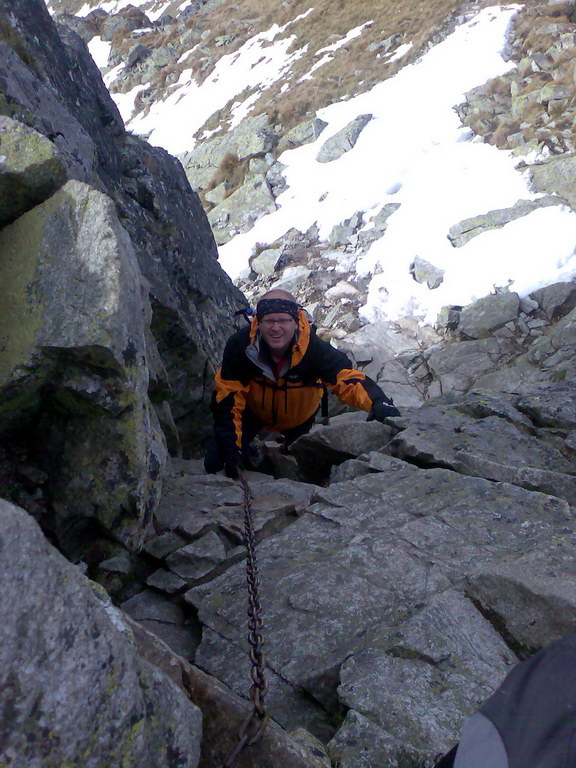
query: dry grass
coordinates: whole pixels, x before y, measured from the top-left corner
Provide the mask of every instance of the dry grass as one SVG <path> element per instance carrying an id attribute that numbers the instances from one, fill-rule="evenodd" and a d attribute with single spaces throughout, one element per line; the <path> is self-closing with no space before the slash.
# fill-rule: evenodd
<path id="1" fill-rule="evenodd" d="M 520 122 L 511 119 L 507 119 L 501 121 L 491 137 L 489 143 L 499 148 L 502 148 L 508 146 L 508 140 L 509 136 L 518 132 L 520 128 Z"/>
<path id="2" fill-rule="evenodd" d="M 233 153 L 230 152 L 225 155 L 208 185 L 205 191 L 209 191 L 224 183 L 225 185 L 225 197 L 227 197 L 243 184 L 249 164 L 249 159 L 241 160 Z"/>
<path id="3" fill-rule="evenodd" d="M 140 9 L 135 7 L 131 5 L 127 5 L 121 9 L 118 13 L 119 16 L 126 19 L 134 19 L 140 23 L 141 23 L 144 27 L 147 21 L 147 16 Z"/>
<path id="4" fill-rule="evenodd" d="M 237 50 L 255 33 L 268 29 L 274 24 L 281 26 L 288 24 L 282 35 L 286 37 L 295 36 L 293 50 L 308 45 L 307 53 L 295 61 L 288 76 L 267 89 L 253 107 L 252 116 L 264 112 L 275 115 L 285 130 L 314 115 L 317 110 L 332 103 L 369 89 L 378 82 L 396 73 L 403 64 L 416 58 L 432 43 L 441 38 L 462 6 L 462 0 L 440 0 L 433 4 L 419 0 L 405 0 L 401 3 L 384 3 L 380 0 L 365 0 L 361 4 L 351 0 L 318 0 L 305 18 L 295 22 L 295 18 L 312 8 L 309 0 L 233 0 L 212 8 L 209 3 L 206 11 L 194 17 L 194 23 L 209 21 L 205 28 L 210 31 L 202 43 L 202 55 L 197 57 L 194 71 L 199 82 L 208 77 L 220 56 Z M 317 59 L 316 51 L 346 36 L 348 31 L 367 22 L 373 22 L 358 37 L 336 52 L 333 58 L 315 73 L 313 80 L 299 81 Z M 367 49 L 396 34 L 402 35 L 397 44 L 412 42 L 414 47 L 403 61 L 388 63 L 386 57 Z M 216 47 L 216 39 L 230 32 L 238 35 L 228 46 Z M 287 82 L 289 86 L 287 97 L 279 92 Z M 229 19 L 234 18 L 233 29 Z"/>
<path id="5" fill-rule="evenodd" d="M 290 25 L 284 35 L 295 35 L 293 50 L 308 46 L 307 52 L 293 64 L 290 75 L 290 108 L 282 109 L 281 81 L 271 87 L 254 106 L 254 114 L 269 109 L 269 104 L 277 104 L 283 128 L 288 129 L 306 117 L 311 117 L 319 108 L 347 97 L 351 94 L 368 90 L 378 82 L 396 73 L 401 63 L 387 63 L 386 57 L 378 57 L 378 51 L 368 49 L 397 33 L 402 36 L 398 43 L 412 42 L 414 47 L 406 59 L 412 60 L 422 51 L 427 43 L 440 33 L 448 17 L 460 7 L 458 0 L 441 0 L 433 5 L 415 0 L 394 4 L 383 3 L 379 0 L 366 0 L 361 4 L 346 0 L 320 0 L 314 7 L 314 11 L 301 20 Z M 316 59 L 315 53 L 328 43 L 344 38 L 350 30 L 367 22 L 372 21 L 359 37 L 351 41 L 337 51 L 331 60 L 314 73 L 314 79 L 300 82 L 300 78 L 308 72 Z M 297 8 L 290 7 L 290 17 L 295 18 Z M 301 3 L 302 8 L 308 9 L 308 3 Z"/>
<path id="6" fill-rule="evenodd" d="M 525 53 L 536 49 L 543 50 L 550 47 L 555 41 L 557 34 L 562 29 L 552 29 L 549 25 L 566 25 L 566 31 L 570 31 L 572 23 L 569 16 L 573 16 L 569 3 L 563 3 L 548 7 L 544 5 L 529 8 L 518 15 L 515 24 L 515 35 L 522 40 L 522 49 Z"/>
<path id="7" fill-rule="evenodd" d="M 551 68 L 550 72 L 537 73 L 526 80 L 520 93 L 525 94 L 540 88 L 549 83 L 564 86 L 568 94 L 568 99 L 554 100 L 544 104 L 528 103 L 521 117 L 522 129 L 526 138 L 533 138 L 547 145 L 554 151 L 570 149 L 576 142 L 576 136 L 574 132 L 574 121 L 576 110 L 576 90 L 574 80 L 574 74 L 576 63 L 576 51 L 570 48 L 565 50 L 559 48 L 549 49 L 558 44 L 559 36 L 564 33 L 573 34 L 576 30 L 576 11 L 573 3 L 564 3 L 549 7 L 543 6 L 529 9 L 518 15 L 515 27 L 515 32 L 522 54 L 531 56 L 537 53 L 547 53 Z"/>
<path id="8" fill-rule="evenodd" d="M 279 122 L 283 126 L 296 125 L 302 121 L 306 115 L 310 114 L 315 99 L 315 95 L 316 88 L 310 88 L 308 93 L 306 89 L 301 89 L 301 93 L 296 97 L 290 96 L 289 98 L 282 100 L 276 108 L 277 116 L 273 123 Z"/>
<path id="9" fill-rule="evenodd" d="M 488 95 L 493 96 L 503 100 L 509 99 L 511 94 L 510 81 L 501 77 L 496 77 L 487 81 L 483 91 Z"/>
<path id="10" fill-rule="evenodd" d="M 280 27 L 288 25 L 281 35 L 286 38 L 293 36 L 292 51 L 308 46 L 305 54 L 293 62 L 290 72 L 263 92 L 252 108 L 251 116 L 266 112 L 272 124 L 280 124 L 283 132 L 315 114 L 318 109 L 368 90 L 377 83 L 395 74 L 402 66 L 416 59 L 453 29 L 464 6 L 462 0 L 439 0 L 432 4 L 423 0 L 403 0 L 399 3 L 385 3 L 380 0 L 316 0 L 314 5 L 308 0 L 224 0 L 215 6 L 209 2 L 188 24 L 196 30 L 204 30 L 204 37 L 188 60 L 180 64 L 174 63 L 158 71 L 150 89 L 157 92 L 176 80 L 182 68 L 191 66 L 198 83 L 209 76 L 220 57 L 238 50 L 247 40 L 275 24 Z M 574 3 L 563 3 L 549 8 L 540 0 L 526 0 L 525 9 L 516 16 L 514 57 L 546 51 L 557 39 L 559 30 L 574 30 Z M 548 112 L 539 105 L 537 110 L 528 102 L 525 113 L 517 122 L 503 122 L 492 114 L 475 115 L 469 124 L 474 130 L 499 146 L 506 146 L 506 137 L 529 119 L 535 119 L 539 128 L 545 115 L 560 119 L 552 102 Z M 571 51 L 558 51 L 551 73 L 528 73 L 519 84 L 522 94 L 538 89 L 548 82 L 572 83 L 575 61 Z M 358 37 L 336 51 L 332 59 L 315 72 L 311 80 L 301 80 L 319 58 L 317 51 L 345 37 L 349 30 L 371 21 Z M 394 35 L 399 36 L 389 54 L 400 44 L 411 42 L 413 47 L 400 62 L 390 62 L 387 53 L 380 54 L 376 46 Z M 486 93 L 502 105 L 509 105 L 511 78 L 505 76 L 489 82 Z M 170 43 L 179 44 L 175 26 L 140 37 L 137 41 L 156 47 Z M 222 132 L 228 130 L 231 102 L 210 117 L 197 134 L 220 127 Z M 227 45 L 216 45 L 216 40 L 228 34 L 236 35 Z M 476 7 L 494 5 L 493 0 L 482 0 Z M 299 21 L 293 21 L 312 7 L 312 11 Z M 245 93 L 234 98 L 240 101 L 249 94 Z M 226 179 L 235 188 L 234 179 Z M 177 58 L 185 49 L 179 48 Z"/>
<path id="11" fill-rule="evenodd" d="M 535 138 L 535 129 L 543 123 L 543 116 L 547 113 L 543 105 L 537 102 L 531 102 L 523 112 L 521 120 L 521 127 L 527 138 Z"/>
<path id="12" fill-rule="evenodd" d="M 483 111 L 473 113 L 467 123 L 473 132 L 477 135 L 487 137 L 487 141 L 489 139 L 498 127 L 499 120 L 491 112 Z"/>
<path id="13" fill-rule="evenodd" d="M 157 69 L 154 76 L 150 82 L 150 88 L 154 90 L 160 90 L 178 81 L 182 69 L 176 60 L 163 67 Z"/>

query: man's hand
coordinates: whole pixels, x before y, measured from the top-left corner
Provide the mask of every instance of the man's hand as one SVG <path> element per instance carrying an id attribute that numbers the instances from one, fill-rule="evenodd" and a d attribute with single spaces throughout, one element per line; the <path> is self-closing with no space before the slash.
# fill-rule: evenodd
<path id="1" fill-rule="evenodd" d="M 397 417 L 401 415 L 399 410 L 394 405 L 392 399 L 379 399 L 373 401 L 371 410 L 367 418 L 367 421 L 377 420 L 379 422 L 384 422 L 385 419 L 389 417 Z"/>

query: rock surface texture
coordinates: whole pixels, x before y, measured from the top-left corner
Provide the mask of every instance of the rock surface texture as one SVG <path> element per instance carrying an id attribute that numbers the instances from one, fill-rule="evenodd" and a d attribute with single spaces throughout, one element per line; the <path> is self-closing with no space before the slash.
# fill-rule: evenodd
<path id="1" fill-rule="evenodd" d="M 4 468 L 0 482 L 2 493 L 33 513 L 72 557 L 82 557 L 80 540 L 87 533 L 106 550 L 110 538 L 133 550 L 139 548 L 157 499 L 160 478 L 167 450 L 192 452 L 206 439 L 207 429 L 199 429 L 201 414 L 207 415 L 209 380 L 242 296 L 217 265 L 215 244 L 208 221 L 177 160 L 125 132 L 120 117 L 82 40 L 68 28 L 55 26 L 43 4 L 34 0 L 11 0 L 0 8 L 0 200 L 0 452 Z M 93 554 L 99 560 L 106 551 Z"/>
<path id="2" fill-rule="evenodd" d="M 185 768 L 196 768 L 199 762 L 202 719 L 200 711 L 160 669 L 140 656 L 130 627 L 102 589 L 97 588 L 48 544 L 39 527 L 25 511 L 0 500 L 0 560 L 3 576 L 1 646 L 1 695 L 0 758 L 5 765 L 40 767 L 78 764 L 89 768 L 105 765 L 137 765 L 146 768 L 170 768 L 177 764 Z"/>
<path id="3" fill-rule="evenodd" d="M 338 416 L 295 443 L 291 450 L 300 482 L 248 473 L 257 532 L 269 689 L 266 697 L 271 715 L 288 730 L 303 726 L 329 745 L 331 759 L 344 766 L 433 764 L 434 754 L 450 749 L 464 720 L 499 683 L 516 660 L 575 629 L 576 580 L 570 554 L 575 542 L 574 520 L 576 455 L 567 438 L 574 430 L 572 404 L 576 394 L 574 384 L 551 384 L 523 396 L 476 391 L 444 403 L 429 403 L 383 425 L 366 422 L 360 413 Z M 172 462 L 157 515 L 156 536 L 147 542 L 158 567 L 183 578 L 180 595 L 201 625 L 201 636 L 193 655 L 196 664 L 242 695 L 250 678 L 245 622 L 246 589 L 241 541 L 242 515 L 240 485 L 223 477 L 205 477 L 198 462 Z"/>

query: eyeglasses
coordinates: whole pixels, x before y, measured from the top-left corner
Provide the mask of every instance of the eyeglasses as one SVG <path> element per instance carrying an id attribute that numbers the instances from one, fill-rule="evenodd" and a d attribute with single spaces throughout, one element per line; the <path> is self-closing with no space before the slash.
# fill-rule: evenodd
<path id="1" fill-rule="evenodd" d="M 276 324 L 284 328 L 289 327 L 291 323 L 295 322 L 293 318 L 283 319 L 277 319 L 265 318 L 260 321 L 260 324 L 266 327 L 271 327 Z"/>

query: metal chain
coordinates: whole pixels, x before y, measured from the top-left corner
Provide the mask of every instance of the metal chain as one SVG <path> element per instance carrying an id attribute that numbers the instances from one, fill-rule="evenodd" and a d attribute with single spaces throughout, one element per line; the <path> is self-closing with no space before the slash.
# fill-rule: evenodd
<path id="1" fill-rule="evenodd" d="M 239 731 L 239 743 L 224 764 L 222 768 L 232 768 L 243 749 L 257 742 L 262 737 L 270 716 L 265 711 L 264 700 L 267 687 L 265 676 L 265 664 L 262 649 L 263 643 L 261 609 L 259 594 L 260 583 L 255 550 L 255 539 L 249 486 L 243 474 L 239 472 L 239 477 L 243 491 L 244 515 L 244 535 L 247 554 L 246 572 L 248 592 L 248 641 L 250 646 L 249 657 L 252 665 L 251 670 L 252 684 L 250 690 L 250 696 L 253 702 L 253 709 Z"/>

